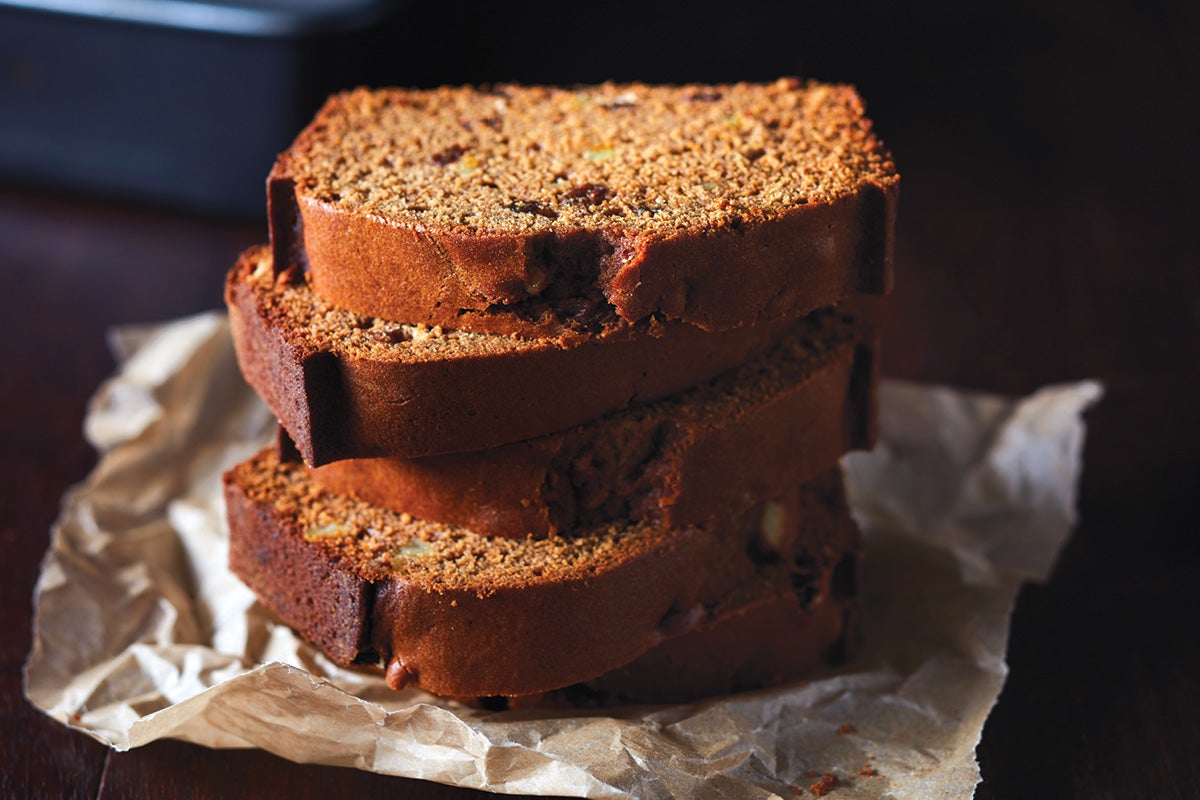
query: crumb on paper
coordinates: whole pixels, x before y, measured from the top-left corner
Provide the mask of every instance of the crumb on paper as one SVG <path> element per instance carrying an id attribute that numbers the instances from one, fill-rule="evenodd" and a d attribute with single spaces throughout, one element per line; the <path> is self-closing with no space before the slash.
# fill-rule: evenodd
<path id="1" fill-rule="evenodd" d="M 846 735 L 856 733 L 857 728 L 856 730 L 855 726 L 849 723 L 842 723 L 837 730 L 838 735 Z"/>
<path id="2" fill-rule="evenodd" d="M 856 771 L 858 775 L 866 777 L 874 777 L 878 775 L 878 771 L 868 764 L 865 764 Z"/>
<path id="3" fill-rule="evenodd" d="M 812 795 L 819 796 L 823 796 L 833 791 L 838 783 L 838 779 L 835 774 L 826 773 L 810 786 L 809 790 Z"/>

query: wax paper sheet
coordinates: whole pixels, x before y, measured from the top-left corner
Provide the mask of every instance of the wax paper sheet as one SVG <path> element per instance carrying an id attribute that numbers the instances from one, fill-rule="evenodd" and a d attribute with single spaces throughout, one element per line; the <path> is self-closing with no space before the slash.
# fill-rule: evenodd
<path id="1" fill-rule="evenodd" d="M 101 457 L 90 477 L 67 493 L 37 585 L 34 643 L 26 668 L 26 695 L 52 717 L 122 751 L 168 736 L 212 747 L 260 747 L 291 760 L 353 767 L 506 793 L 648 798 L 791 798 L 829 773 L 841 798 L 970 798 L 980 777 L 973 753 L 1006 674 L 1004 656 L 1012 605 L 1021 581 L 1045 580 L 1072 526 L 1083 439 L 1082 411 L 1102 394 L 1095 382 L 1049 387 L 1021 401 L 889 382 L 881 390 L 882 441 L 873 453 L 851 455 L 844 463 L 852 505 L 867 537 L 865 652 L 844 667 L 799 684 L 688 705 L 579 712 L 493 712 L 471 709 L 412 690 L 393 694 L 377 677 L 339 669 L 277 622 L 226 568 L 227 540 L 219 475 L 268 441 L 275 421 L 238 375 L 225 317 L 211 313 L 155 327 L 119 330 L 111 338 L 121 367 L 93 398 L 84 428 Z"/>

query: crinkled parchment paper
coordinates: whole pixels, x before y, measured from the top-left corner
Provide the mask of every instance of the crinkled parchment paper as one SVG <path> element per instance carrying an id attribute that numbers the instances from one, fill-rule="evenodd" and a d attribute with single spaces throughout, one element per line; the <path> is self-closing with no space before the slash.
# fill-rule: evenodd
<path id="1" fill-rule="evenodd" d="M 820 774 L 837 775 L 836 797 L 970 797 L 979 778 L 973 750 L 1006 674 L 1004 655 L 1012 603 L 1021 581 L 1045 579 L 1071 528 L 1083 437 L 1080 412 L 1101 395 L 1095 382 L 1049 388 L 1021 401 L 906 385 L 883 386 L 882 441 L 874 453 L 852 455 L 845 463 L 852 504 L 869 540 L 865 584 L 867 650 L 853 663 L 803 684 L 683 706 L 563 713 L 474 711 L 413 690 L 392 694 L 378 678 L 338 669 L 276 622 L 225 567 L 227 544 L 219 474 L 269 439 L 274 420 L 239 378 L 224 317 L 206 314 L 160 327 L 118 331 L 112 341 L 123 366 L 95 397 L 86 420 L 86 434 L 102 454 L 94 473 L 66 496 L 37 588 L 34 643 L 26 671 L 27 695 L 45 713 L 122 751 L 168 736 L 212 747 L 259 747 L 295 761 L 341 765 L 503 792 L 651 798 L 790 797 Z"/>

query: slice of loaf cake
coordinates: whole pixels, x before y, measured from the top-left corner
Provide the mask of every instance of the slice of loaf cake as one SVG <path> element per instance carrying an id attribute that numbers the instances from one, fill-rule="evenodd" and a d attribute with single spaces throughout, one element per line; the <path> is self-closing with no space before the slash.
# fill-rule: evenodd
<path id="1" fill-rule="evenodd" d="M 332 97 L 276 164 L 269 181 L 271 233 L 276 264 L 309 270 L 316 293 L 338 306 L 372 316 L 461 330 L 540 337 L 599 333 L 657 316 L 720 331 L 764 320 L 794 317 L 860 292 L 881 294 L 889 289 L 895 204 L 899 180 L 890 156 L 874 135 L 853 88 L 785 80 L 763 85 L 685 86 L 607 85 L 564 89 L 537 87 L 443 88 L 430 91 L 358 90 Z"/>
<path id="2" fill-rule="evenodd" d="M 847 511 L 837 470 L 742 513 L 675 529 L 643 523 L 619 523 L 544 539 L 489 538 L 463 529 L 433 524 L 327 492 L 311 482 L 301 464 L 282 462 L 270 448 L 226 474 L 226 493 L 231 531 L 230 567 L 288 624 L 340 664 L 378 666 L 394 689 L 410 683 L 437 694 L 460 697 L 533 695 L 597 679 L 646 655 L 659 645 L 779 597 L 807 619 L 811 641 L 780 644 L 822 654 L 837 652 L 851 614 L 853 579 L 860 551 L 859 535 Z M 756 671 L 747 665 L 746 672 L 782 679 L 794 676 L 782 666 Z"/>
<path id="3" fill-rule="evenodd" d="M 275 272 L 265 247 L 245 252 L 226 280 L 226 298 L 240 369 L 292 436 L 306 462 L 315 466 L 340 459 L 385 456 L 411 457 L 483 449 L 560 430 L 622 408 L 655 400 L 706 380 L 770 348 L 795 322 L 785 320 L 712 334 L 685 323 L 644 322 L 638 326 L 591 337 L 536 339 L 455 332 L 369 317 L 336 308 L 314 293 L 299 275 Z"/>
<path id="4" fill-rule="evenodd" d="M 709 381 L 659 402 L 615 413 L 568 430 L 491 449 L 417 459 L 350 459 L 312 469 L 312 480 L 335 492 L 441 523 L 459 525 L 490 536 L 543 536 L 620 519 L 645 520 L 673 528 L 737 512 L 824 472 L 850 449 L 871 447 L 874 432 L 875 340 L 873 326 L 844 312 L 826 311 L 812 314 L 770 351 Z"/>

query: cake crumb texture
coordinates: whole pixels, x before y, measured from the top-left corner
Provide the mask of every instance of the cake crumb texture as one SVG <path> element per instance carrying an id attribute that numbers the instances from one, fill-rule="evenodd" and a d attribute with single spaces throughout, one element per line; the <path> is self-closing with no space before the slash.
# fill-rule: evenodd
<path id="1" fill-rule="evenodd" d="M 554 227 L 603 228 L 616 224 L 639 231 L 725 225 L 738 217 L 753 219 L 811 203 L 830 203 L 854 191 L 864 180 L 887 185 L 895 178 L 894 163 L 872 132 L 859 97 L 852 88 L 784 79 L 768 85 L 660 86 L 613 84 L 569 89 L 496 85 L 487 89 L 445 88 L 426 91 L 360 89 L 333 97 L 307 134 L 303 157 L 292 162 L 293 177 L 314 199 L 357 212 L 470 231 L 530 231 Z"/>

